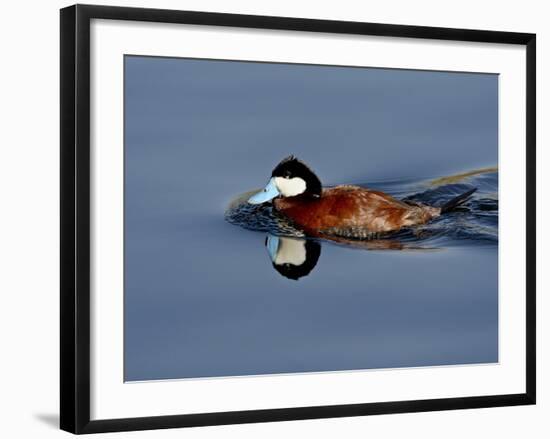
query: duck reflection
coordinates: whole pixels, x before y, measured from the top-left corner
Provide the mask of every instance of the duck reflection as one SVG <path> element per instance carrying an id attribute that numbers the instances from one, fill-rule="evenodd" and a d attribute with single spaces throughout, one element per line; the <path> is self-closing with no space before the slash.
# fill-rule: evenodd
<path id="1" fill-rule="evenodd" d="M 321 242 L 317 240 L 304 238 L 279 236 L 268 234 L 265 240 L 265 245 L 274 268 L 277 272 L 288 279 L 297 280 L 310 274 L 317 264 L 321 253 Z M 341 238 L 332 238 L 331 236 L 330 240 L 338 244 L 358 249 L 369 250 L 402 250 L 407 248 L 404 244 L 397 240 L 373 240 L 369 241 L 349 240 Z"/>
<path id="2" fill-rule="evenodd" d="M 288 279 L 297 280 L 307 275 L 313 270 L 317 263 L 321 253 L 321 244 L 316 241 L 308 239 L 294 238 L 271 235 L 268 235 L 265 240 L 265 244 L 275 270 Z"/>

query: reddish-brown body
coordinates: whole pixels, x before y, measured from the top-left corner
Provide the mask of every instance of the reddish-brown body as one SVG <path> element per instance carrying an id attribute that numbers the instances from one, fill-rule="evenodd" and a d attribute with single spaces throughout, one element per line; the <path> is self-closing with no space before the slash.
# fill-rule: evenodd
<path id="1" fill-rule="evenodd" d="M 285 215 L 307 232 L 314 235 L 322 234 L 355 237 L 365 237 L 369 234 L 374 234 L 397 231 L 403 228 L 425 223 L 431 219 L 440 215 L 440 209 L 428 206 L 409 204 L 398 200 L 384 193 L 356 186 L 338 186 L 333 188 L 323 189 L 321 197 L 313 197 L 301 196 L 286 198 L 279 198 L 273 201 L 276 209 Z"/>

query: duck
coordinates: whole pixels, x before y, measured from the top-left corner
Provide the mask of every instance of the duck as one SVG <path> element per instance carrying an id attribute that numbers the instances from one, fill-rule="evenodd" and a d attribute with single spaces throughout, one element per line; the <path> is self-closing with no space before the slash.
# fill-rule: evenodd
<path id="1" fill-rule="evenodd" d="M 319 178 L 308 165 L 291 154 L 279 162 L 275 167 L 265 188 L 251 196 L 247 201 L 251 204 L 271 203 L 276 210 L 287 218 L 307 235 L 314 237 L 341 237 L 351 239 L 373 239 L 405 229 L 424 224 L 454 209 L 464 203 L 478 188 L 473 188 L 438 207 L 405 200 L 399 200 L 383 192 L 360 186 L 346 184 L 329 187 L 323 187 Z"/>

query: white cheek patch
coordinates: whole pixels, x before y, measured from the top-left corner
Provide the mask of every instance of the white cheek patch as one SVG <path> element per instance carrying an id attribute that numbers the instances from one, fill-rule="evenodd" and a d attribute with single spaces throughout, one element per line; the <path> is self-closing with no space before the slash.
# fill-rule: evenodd
<path id="1" fill-rule="evenodd" d="M 277 265 L 290 264 L 296 266 L 302 265 L 306 260 L 307 253 L 306 252 L 305 241 L 301 240 L 279 237 L 280 240 L 277 253 L 274 262 Z"/>
<path id="2" fill-rule="evenodd" d="M 296 177 L 288 179 L 281 177 L 275 177 L 275 183 L 280 193 L 285 197 L 290 197 L 298 195 L 304 193 L 306 189 L 306 182 L 302 178 Z"/>

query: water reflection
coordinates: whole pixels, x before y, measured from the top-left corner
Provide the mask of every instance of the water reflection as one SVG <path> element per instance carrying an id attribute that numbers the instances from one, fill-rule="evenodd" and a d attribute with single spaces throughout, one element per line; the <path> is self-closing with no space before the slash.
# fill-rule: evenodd
<path id="1" fill-rule="evenodd" d="M 308 276 L 313 271 L 317 264 L 321 255 L 322 241 L 312 238 L 306 238 L 279 236 L 268 234 L 265 239 L 265 246 L 272 263 L 273 267 L 280 275 L 293 280 L 298 280 L 303 277 Z M 419 250 L 426 251 L 439 249 L 425 246 L 406 244 L 395 238 L 387 239 L 380 239 L 365 241 L 348 239 L 336 237 L 329 237 L 328 240 L 340 245 L 362 250 Z"/>
<path id="2" fill-rule="evenodd" d="M 308 239 L 284 237 L 282 236 L 268 235 L 265 240 L 265 244 L 272 262 L 274 269 L 283 276 L 289 279 L 296 280 L 308 275 L 315 267 L 319 259 L 321 252 L 321 244 L 316 241 Z"/>

